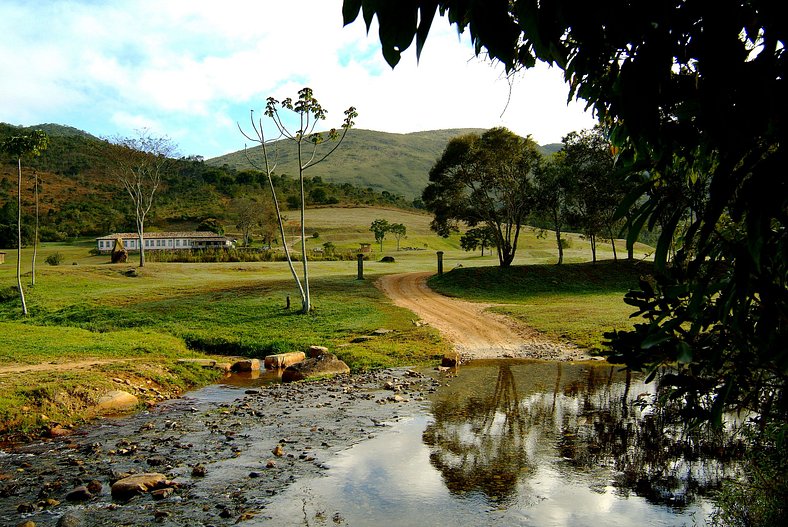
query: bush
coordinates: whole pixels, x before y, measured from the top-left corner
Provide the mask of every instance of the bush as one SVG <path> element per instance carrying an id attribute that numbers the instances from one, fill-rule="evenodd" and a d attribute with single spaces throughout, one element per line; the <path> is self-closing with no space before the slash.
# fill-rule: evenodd
<path id="1" fill-rule="evenodd" d="M 64 257 L 60 252 L 56 252 L 49 255 L 45 260 L 46 264 L 53 266 L 58 266 L 64 261 Z"/>

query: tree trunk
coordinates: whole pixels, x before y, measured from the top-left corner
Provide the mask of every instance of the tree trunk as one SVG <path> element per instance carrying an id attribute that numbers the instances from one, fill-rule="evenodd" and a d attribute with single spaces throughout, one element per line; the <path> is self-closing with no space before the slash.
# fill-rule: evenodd
<path id="1" fill-rule="evenodd" d="M 592 263 L 596 263 L 597 260 L 596 255 L 596 235 L 592 235 L 591 234 L 590 239 L 592 254 Z"/>
<path id="2" fill-rule="evenodd" d="M 613 231 L 611 226 L 611 228 L 609 228 L 609 233 L 614 257 L 614 261 L 617 261 L 617 252 L 616 248 L 614 235 Z"/>
<path id="3" fill-rule="evenodd" d="M 22 184 L 21 161 L 21 156 L 18 160 L 18 200 L 17 245 L 17 284 L 20 296 L 22 307 L 23 315 L 27 316 L 28 313 L 21 278 L 21 225 L 22 205 L 21 194 Z"/>
<path id="4" fill-rule="evenodd" d="M 38 184 L 38 178 L 37 173 L 34 172 L 34 185 L 35 207 L 35 220 L 34 243 L 33 254 L 31 268 L 31 287 L 35 287 L 36 258 L 37 260 L 37 249 L 39 234 L 39 207 Z"/>
<path id="5" fill-rule="evenodd" d="M 558 260 L 557 265 L 561 265 L 563 262 L 563 245 L 561 239 L 561 231 L 557 228 L 555 232 L 556 236 L 556 240 L 558 249 Z"/>
<path id="6" fill-rule="evenodd" d="M 299 141 L 298 148 L 299 172 L 300 187 L 301 209 L 300 213 L 301 229 L 302 266 L 303 268 L 303 298 L 302 313 L 306 314 L 311 311 L 311 302 L 309 286 L 308 264 L 308 260 L 306 248 L 305 223 L 305 197 L 304 186 L 303 165 L 301 155 L 301 144 Z"/>
<path id="7" fill-rule="evenodd" d="M 142 224 L 139 224 L 137 233 L 138 233 L 140 260 L 139 267 L 144 267 L 145 262 L 144 251 L 144 228 Z"/>

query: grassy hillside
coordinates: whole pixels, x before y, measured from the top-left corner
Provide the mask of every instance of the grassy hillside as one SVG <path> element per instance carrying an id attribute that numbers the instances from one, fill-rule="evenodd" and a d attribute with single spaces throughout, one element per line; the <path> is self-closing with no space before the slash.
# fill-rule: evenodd
<path id="1" fill-rule="evenodd" d="M 400 134 L 358 129 L 350 130 L 342 146 L 324 162 L 309 170 L 308 175 L 317 176 L 328 182 L 352 184 L 364 188 L 371 188 L 377 191 L 386 191 L 410 199 L 417 198 L 428 183 L 428 172 L 442 152 L 451 138 L 468 133 L 483 133 L 485 129 L 447 129 Z M 250 169 L 255 165 L 263 167 L 262 148 L 258 146 L 245 152 L 243 150 L 207 160 L 207 164 L 218 167 L 226 165 L 237 170 Z M 282 140 L 277 143 L 279 151 L 279 161 L 277 171 L 293 176 L 297 175 L 296 151 L 292 141 Z M 549 155 L 562 145 L 550 144 L 543 148 L 543 154 Z M 319 152 L 326 151 L 331 145 L 321 145 Z"/>

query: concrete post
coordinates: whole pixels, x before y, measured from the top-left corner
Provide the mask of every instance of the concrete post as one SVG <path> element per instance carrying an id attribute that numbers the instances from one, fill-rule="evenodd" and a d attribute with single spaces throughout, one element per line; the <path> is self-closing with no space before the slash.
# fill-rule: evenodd
<path id="1" fill-rule="evenodd" d="M 357 254 L 357 266 L 358 264 L 357 279 L 360 280 L 364 280 L 363 271 L 363 265 L 364 255 L 362 254 Z"/>
<path id="2" fill-rule="evenodd" d="M 437 271 L 438 275 L 442 275 L 443 273 L 443 258 L 444 252 L 442 251 L 437 251 Z"/>

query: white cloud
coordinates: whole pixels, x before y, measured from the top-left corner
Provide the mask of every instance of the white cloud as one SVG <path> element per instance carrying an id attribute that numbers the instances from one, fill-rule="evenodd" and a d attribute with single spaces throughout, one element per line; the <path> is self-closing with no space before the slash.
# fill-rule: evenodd
<path id="1" fill-rule="evenodd" d="M 375 26 L 368 37 L 362 20 L 342 28 L 341 0 L 306 0 L 302 2 L 147 0 L 131 3 L 83 1 L 43 3 L 14 0 L 0 3 L 0 58 L 8 74 L 0 85 L 0 119 L 23 124 L 54 121 L 79 127 L 88 120 L 121 127 L 143 122 L 176 131 L 188 152 L 216 155 L 242 144 L 234 123 L 247 119 L 249 108 L 262 109 L 266 96 L 295 96 L 298 89 L 308 84 L 329 112 L 328 127 L 341 122 L 343 110 L 352 104 L 359 109 L 358 127 L 397 132 L 454 127 L 486 127 L 504 125 L 521 134 L 530 133 L 540 142 L 557 141 L 565 132 L 593 124 L 577 107 L 565 108 L 566 89 L 559 71 L 531 71 L 516 81 L 509 101 L 509 87 L 498 68 L 474 58 L 467 40 L 460 45 L 455 30 L 443 19 L 436 19 L 419 65 L 410 49 L 393 72 L 380 55 Z M 216 119 L 220 111 L 230 112 L 225 119 Z M 117 130 L 123 136 L 132 130 Z"/>

